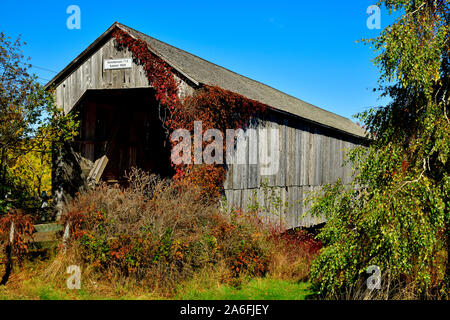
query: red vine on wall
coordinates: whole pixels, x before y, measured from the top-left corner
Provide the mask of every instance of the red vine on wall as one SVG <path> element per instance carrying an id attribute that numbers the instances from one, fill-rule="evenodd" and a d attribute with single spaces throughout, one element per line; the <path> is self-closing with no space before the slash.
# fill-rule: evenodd
<path id="1" fill-rule="evenodd" d="M 171 68 L 168 64 L 150 51 L 146 42 L 142 40 L 134 38 L 124 31 L 117 28 L 113 35 L 119 47 L 128 49 L 132 53 L 133 57 L 138 64 L 142 65 L 146 73 L 149 83 L 156 91 L 156 99 L 163 105 L 167 107 L 171 110 L 175 109 L 180 102 L 177 95 L 178 87 Z"/>
<path id="2" fill-rule="evenodd" d="M 182 127 L 193 132 L 194 121 L 202 121 L 202 133 L 209 129 L 215 128 L 224 133 L 228 129 L 246 128 L 252 118 L 266 110 L 266 106 L 259 102 L 247 98 L 239 94 L 214 86 L 204 85 L 202 89 L 197 90 L 193 96 L 181 100 L 178 95 L 178 85 L 171 67 L 163 60 L 154 54 L 146 42 L 135 38 L 126 32 L 118 28 L 113 35 L 119 47 L 128 49 L 137 63 L 143 66 L 150 85 L 156 90 L 155 97 L 161 105 L 167 107 L 170 113 L 165 123 L 171 132 Z M 176 165 L 174 179 L 182 184 L 195 185 L 203 190 L 202 194 L 211 198 L 215 198 L 221 194 L 226 171 L 223 165 L 204 165 Z M 224 154 L 226 152 L 224 144 Z"/>

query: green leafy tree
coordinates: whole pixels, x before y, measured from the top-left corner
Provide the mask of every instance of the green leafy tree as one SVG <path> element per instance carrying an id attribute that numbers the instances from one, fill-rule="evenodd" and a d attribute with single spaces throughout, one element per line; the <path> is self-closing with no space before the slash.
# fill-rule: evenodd
<path id="1" fill-rule="evenodd" d="M 4 200 L 5 194 L 11 193 L 10 197 L 16 200 L 15 206 L 19 206 L 22 208 L 31 207 L 36 204 L 40 190 L 48 190 L 49 186 L 43 183 L 50 184 L 49 174 L 51 163 L 51 149 L 73 138 L 78 125 L 73 115 L 64 115 L 54 104 L 52 92 L 46 89 L 36 81 L 36 77 L 27 71 L 31 66 L 24 57 L 21 47 L 26 44 L 19 39 L 13 41 L 1 31 L 0 36 L 0 202 L 0 211 L 5 211 L 6 207 Z"/>
<path id="2" fill-rule="evenodd" d="M 364 124 L 371 141 L 368 148 L 356 148 L 348 154 L 354 168 L 354 180 L 350 186 L 345 186 L 340 182 L 324 187 L 322 196 L 313 199 L 311 209 L 314 214 L 327 216 L 329 221 L 318 236 L 326 245 L 313 265 L 311 277 L 318 293 L 326 297 L 343 297 L 366 286 L 367 268 L 372 265 L 378 265 L 382 272 L 382 291 L 390 298 L 408 289 L 416 297 L 447 296 L 449 276 L 448 268 L 449 174 L 450 124 L 448 116 L 449 100 L 449 2 L 445 0 L 414 1 L 410 0 L 385 0 L 377 2 L 379 6 L 384 5 L 390 14 L 394 11 L 400 11 L 401 15 L 376 38 L 363 41 L 373 46 L 378 54 L 374 62 L 381 72 L 378 89 L 383 97 L 389 97 L 391 102 L 385 106 L 371 109 L 358 115 Z"/>

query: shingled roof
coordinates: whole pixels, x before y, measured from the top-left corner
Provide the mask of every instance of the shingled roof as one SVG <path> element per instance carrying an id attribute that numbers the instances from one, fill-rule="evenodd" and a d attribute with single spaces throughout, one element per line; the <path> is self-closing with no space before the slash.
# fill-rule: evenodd
<path id="1" fill-rule="evenodd" d="M 119 28 L 127 32 L 132 36 L 147 42 L 151 51 L 163 59 L 177 71 L 188 79 L 197 86 L 205 85 L 214 85 L 240 94 L 250 99 L 258 101 L 278 110 L 298 116 L 312 122 L 356 136 L 361 137 L 365 137 L 365 131 L 349 119 L 317 107 L 262 83 L 241 75 L 203 59 L 185 51 L 158 40 L 122 24 L 116 22 L 108 29 L 102 35 L 63 70 L 50 81 L 46 86 L 47 87 L 62 80 L 66 74 L 72 70 L 101 40 L 110 35 L 115 28 Z"/>

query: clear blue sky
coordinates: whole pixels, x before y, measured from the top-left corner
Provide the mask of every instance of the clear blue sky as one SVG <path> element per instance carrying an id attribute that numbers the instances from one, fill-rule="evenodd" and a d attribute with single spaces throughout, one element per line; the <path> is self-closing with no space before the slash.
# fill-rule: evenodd
<path id="1" fill-rule="evenodd" d="M 28 43 L 24 51 L 34 65 L 56 71 L 60 71 L 115 21 L 119 22 L 241 74 L 262 82 L 317 106 L 349 118 L 356 113 L 381 103 L 372 91 L 378 78 L 378 70 L 369 62 L 375 55 L 369 47 L 354 42 L 362 38 L 377 36 L 380 30 L 369 30 L 366 25 L 368 6 L 376 2 L 366 0 L 330 1 L 236 1 L 232 0 L 222 1 L 130 1 L 78 1 L 74 0 L 42 1 L 20 1 L 0 0 L 0 30 L 13 37 L 20 35 Z M 66 27 L 67 7 L 74 4 L 81 8 L 81 30 L 70 30 Z M 43 84 L 55 74 L 37 68 L 33 70 Z M 393 21 L 383 9 L 381 16 L 381 29 Z"/>

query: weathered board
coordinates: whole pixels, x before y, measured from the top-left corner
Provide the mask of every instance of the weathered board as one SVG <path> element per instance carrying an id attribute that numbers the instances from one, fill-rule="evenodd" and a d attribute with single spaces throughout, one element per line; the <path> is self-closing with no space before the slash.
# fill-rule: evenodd
<path id="1" fill-rule="evenodd" d="M 56 223 L 49 223 L 47 224 L 40 224 L 34 225 L 35 231 L 36 231 L 32 236 L 31 242 L 38 243 L 46 242 L 50 242 L 58 240 L 59 236 L 58 238 L 59 233 L 63 230 L 63 225 Z"/>
<path id="2" fill-rule="evenodd" d="M 102 45 L 77 68 L 64 79 L 55 89 L 55 101 L 66 113 L 70 112 L 87 90 L 98 89 L 115 89 L 138 88 L 146 88 L 150 87 L 146 74 L 142 66 L 133 62 L 131 68 L 121 69 L 104 69 L 104 60 L 132 58 L 132 53 L 127 49 L 118 50 L 114 38 L 110 38 Z M 179 92 L 180 96 L 184 96 L 188 94 L 192 94 L 193 89 L 180 78 L 175 75 L 176 80 L 179 84 L 180 88 Z"/>
<path id="3" fill-rule="evenodd" d="M 284 204 L 276 216 L 272 213 L 270 219 L 280 221 L 288 228 L 300 226 L 310 226 L 324 222 L 324 217 L 311 217 L 308 213 L 308 209 L 303 202 L 312 192 L 318 192 L 323 185 L 336 182 L 339 177 L 345 185 L 351 182 L 352 171 L 350 164 L 344 165 L 347 151 L 360 143 L 353 139 L 312 124 L 280 116 L 275 113 L 265 119 L 260 120 L 258 125 L 249 126 L 249 128 L 257 128 L 254 143 L 248 143 L 248 136 L 237 144 L 236 150 L 245 151 L 243 158 L 248 160 L 247 164 L 236 164 L 236 156 L 233 163 L 228 164 L 227 178 L 224 185 L 228 208 L 239 207 L 245 209 L 257 203 L 265 208 L 270 206 L 270 201 L 280 201 Z M 277 129 L 279 142 L 278 173 L 267 176 L 261 175 L 260 157 L 256 164 L 251 164 L 252 153 L 258 154 L 258 144 L 264 140 L 270 146 L 272 142 L 271 136 L 261 134 L 261 129 Z M 267 184 L 267 189 L 273 190 L 277 195 L 271 199 L 265 195 L 261 188 Z"/>

